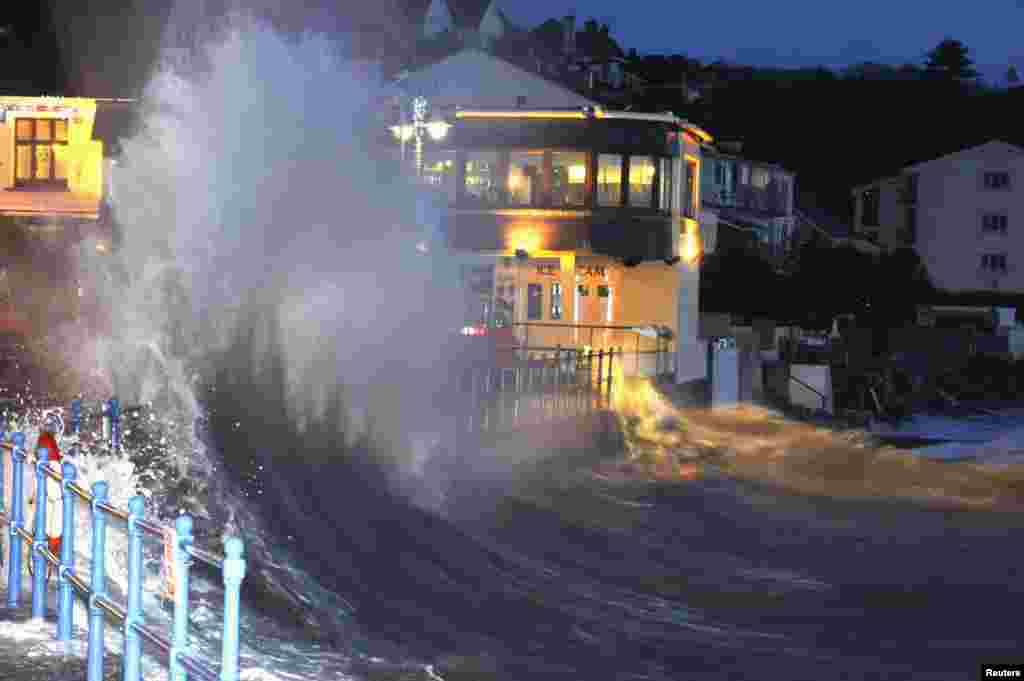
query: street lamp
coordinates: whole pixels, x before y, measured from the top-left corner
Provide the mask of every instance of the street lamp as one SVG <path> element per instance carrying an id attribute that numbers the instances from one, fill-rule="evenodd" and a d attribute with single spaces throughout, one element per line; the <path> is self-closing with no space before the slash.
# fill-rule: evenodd
<path id="1" fill-rule="evenodd" d="M 412 139 L 415 143 L 415 160 L 417 172 L 417 177 L 422 177 L 423 161 L 423 140 L 425 132 L 435 143 L 443 140 L 447 135 L 451 125 L 439 117 L 428 120 L 429 105 L 425 97 L 418 96 L 413 99 L 412 122 L 405 123 L 403 108 L 402 119 L 398 125 L 391 126 L 391 130 L 396 139 L 402 144 L 402 155 L 403 161 L 405 156 L 405 144 Z"/>

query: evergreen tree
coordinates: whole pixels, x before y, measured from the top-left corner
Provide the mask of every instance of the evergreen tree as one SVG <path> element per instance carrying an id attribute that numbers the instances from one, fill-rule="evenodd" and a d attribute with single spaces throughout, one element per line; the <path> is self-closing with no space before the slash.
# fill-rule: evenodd
<path id="1" fill-rule="evenodd" d="M 1006 76 L 1007 86 L 1014 87 L 1020 84 L 1020 79 L 1017 68 L 1013 65 L 1010 65 L 1007 71 Z"/>
<path id="2" fill-rule="evenodd" d="M 973 62 L 969 55 L 969 50 L 961 41 L 950 38 L 946 38 L 927 54 L 926 69 L 933 74 L 959 81 L 976 79 L 979 73 L 974 69 Z"/>

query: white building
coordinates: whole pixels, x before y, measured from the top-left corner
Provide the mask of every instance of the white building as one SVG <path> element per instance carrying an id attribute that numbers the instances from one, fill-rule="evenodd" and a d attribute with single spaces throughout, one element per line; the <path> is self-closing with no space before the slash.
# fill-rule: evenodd
<path id="1" fill-rule="evenodd" d="M 897 176 L 880 179 L 854 189 L 855 207 L 854 223 L 856 231 L 888 247 L 912 245 L 920 256 L 934 285 L 939 289 L 955 292 L 979 291 L 1024 292 L 1024 149 L 996 140 L 932 160 L 905 167 Z"/>

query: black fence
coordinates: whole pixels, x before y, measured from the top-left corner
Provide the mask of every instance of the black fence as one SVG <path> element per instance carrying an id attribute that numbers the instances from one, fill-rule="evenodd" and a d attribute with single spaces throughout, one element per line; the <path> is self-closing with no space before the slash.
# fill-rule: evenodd
<path id="1" fill-rule="evenodd" d="M 462 370 L 457 387 L 463 409 L 463 429 L 472 432 L 491 432 L 515 430 L 523 427 L 572 418 L 596 411 L 610 408 L 616 368 L 627 355 L 620 350 L 584 351 L 555 348 L 520 348 L 516 357 L 501 363 L 477 363 Z"/>

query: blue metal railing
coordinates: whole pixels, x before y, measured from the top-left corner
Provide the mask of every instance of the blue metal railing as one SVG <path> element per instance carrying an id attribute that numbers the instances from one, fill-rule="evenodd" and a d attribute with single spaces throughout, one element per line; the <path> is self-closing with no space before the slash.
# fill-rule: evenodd
<path id="1" fill-rule="evenodd" d="M 174 585 L 174 614 L 170 641 L 144 622 L 142 607 L 143 566 L 142 553 L 145 534 L 165 542 L 168 529 L 144 518 L 144 497 L 136 496 L 130 500 L 127 512 L 108 503 L 108 482 L 94 482 L 91 493 L 76 483 L 77 471 L 72 463 L 64 463 L 60 474 L 48 466 L 49 450 L 40 447 L 33 462 L 36 476 L 35 535 L 26 530 L 24 518 L 24 466 L 29 460 L 23 432 L 12 433 L 11 443 L 4 442 L 6 433 L 0 429 L 0 449 L 9 451 L 12 468 L 12 503 L 9 513 L 4 507 L 4 488 L 0 483 L 0 517 L 10 525 L 8 607 L 19 606 L 22 576 L 22 541 L 29 545 L 34 569 L 32 577 L 32 618 L 45 617 L 47 568 L 54 567 L 58 575 L 57 639 L 68 642 L 72 636 L 74 595 L 81 596 L 88 608 L 87 681 L 103 681 L 104 627 L 108 616 L 124 627 L 123 681 L 140 681 L 143 638 L 167 656 L 170 680 L 185 681 L 191 675 L 200 681 L 237 681 L 239 675 L 240 590 L 246 567 L 242 540 L 234 536 L 225 539 L 223 557 L 193 546 L 192 517 L 183 514 L 176 519 L 173 545 Z M 222 570 L 225 593 L 220 672 L 188 653 L 189 573 L 194 558 Z M 106 591 L 106 528 L 108 516 L 126 523 L 129 541 L 127 604 L 124 608 L 109 598 Z M 90 504 L 92 521 L 91 584 L 87 584 L 75 571 L 74 543 L 77 500 Z M 49 548 L 47 537 L 47 476 L 61 485 L 63 502 L 61 556 L 55 556 Z M 116 399 L 104 404 L 104 431 L 113 450 L 120 446 L 120 410 Z M 81 403 L 76 399 L 71 408 L 71 432 L 78 432 L 81 422 Z M 0 481 L 4 480 L 4 457 L 0 454 Z"/>

